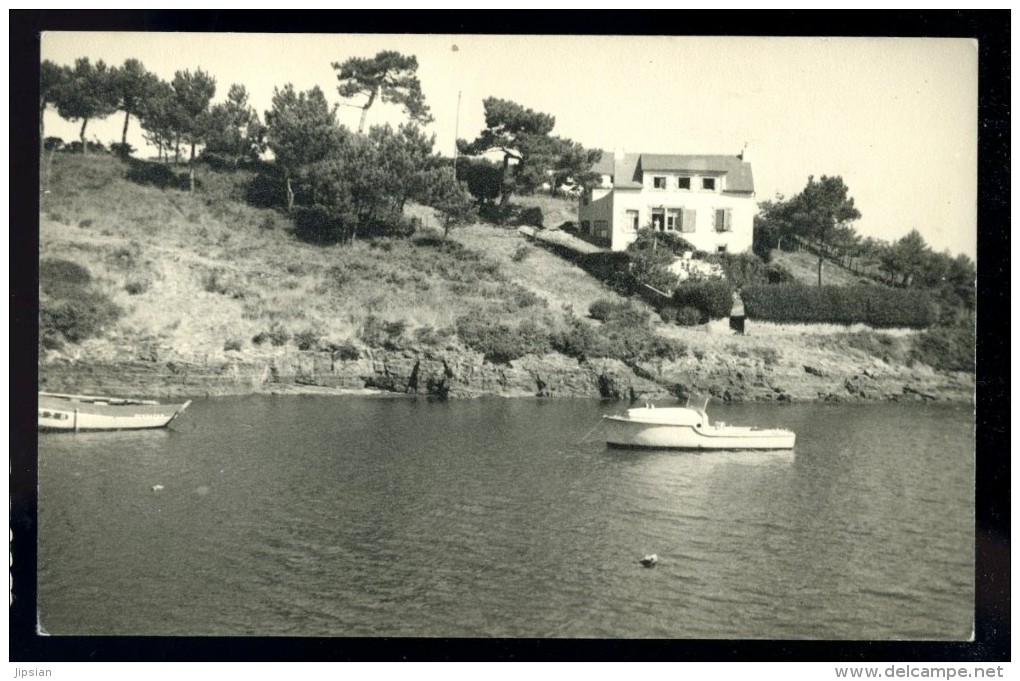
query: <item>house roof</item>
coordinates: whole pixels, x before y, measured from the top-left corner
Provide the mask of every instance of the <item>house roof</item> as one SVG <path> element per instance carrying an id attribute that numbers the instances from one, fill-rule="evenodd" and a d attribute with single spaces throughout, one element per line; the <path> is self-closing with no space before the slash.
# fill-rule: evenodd
<path id="1" fill-rule="evenodd" d="M 614 178 L 614 186 L 620 188 L 640 188 L 642 184 L 642 172 L 659 171 L 724 174 L 726 178 L 726 191 L 737 192 L 754 192 L 753 176 L 750 163 L 731 155 L 682 155 L 637 153 L 624 155 L 617 160 L 611 152 L 603 151 L 602 160 L 593 167 L 593 171 L 603 174 L 612 174 Z"/>

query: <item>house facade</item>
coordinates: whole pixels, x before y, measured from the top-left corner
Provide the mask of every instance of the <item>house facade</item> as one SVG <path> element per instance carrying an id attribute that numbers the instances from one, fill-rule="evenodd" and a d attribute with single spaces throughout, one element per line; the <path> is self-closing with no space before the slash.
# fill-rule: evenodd
<path id="1" fill-rule="evenodd" d="M 579 199 L 578 230 L 582 238 L 615 251 L 623 250 L 636 239 L 638 228 L 649 226 L 659 231 L 676 233 L 702 251 L 740 253 L 751 249 L 753 234 L 753 221 L 756 210 L 752 171 L 746 156 L 641 154 L 605 153 L 593 170 L 603 178 L 600 184 Z"/>

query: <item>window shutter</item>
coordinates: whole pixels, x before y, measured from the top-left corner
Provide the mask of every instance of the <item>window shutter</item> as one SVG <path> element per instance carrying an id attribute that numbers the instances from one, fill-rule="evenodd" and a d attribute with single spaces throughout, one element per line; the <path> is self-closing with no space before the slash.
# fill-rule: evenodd
<path id="1" fill-rule="evenodd" d="M 725 231 L 732 231 L 732 209 L 728 208 L 725 211 Z"/>
<path id="2" fill-rule="evenodd" d="M 683 209 L 683 219 L 684 231 L 692 233 L 695 232 L 696 226 L 696 209 Z"/>

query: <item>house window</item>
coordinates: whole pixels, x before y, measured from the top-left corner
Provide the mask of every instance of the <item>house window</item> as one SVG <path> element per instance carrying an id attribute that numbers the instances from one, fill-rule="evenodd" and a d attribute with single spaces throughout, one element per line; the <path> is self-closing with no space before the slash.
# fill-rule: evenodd
<path id="1" fill-rule="evenodd" d="M 678 189 L 685 190 L 691 190 L 691 177 L 678 177 Z"/>
<path id="2" fill-rule="evenodd" d="M 666 189 L 666 176 L 654 176 L 653 179 L 653 187 L 656 189 Z"/>
<path id="3" fill-rule="evenodd" d="M 696 209 L 683 209 L 681 214 L 680 231 L 683 233 L 694 233 L 696 224 Z"/>
<path id="4" fill-rule="evenodd" d="M 632 232 L 637 232 L 639 228 L 639 210 L 625 210 L 625 224 L 628 230 Z"/>
<path id="5" fill-rule="evenodd" d="M 608 222 L 605 220 L 597 220 L 593 222 L 595 227 L 595 232 L 594 236 L 598 238 L 608 238 L 609 236 Z"/>
<path id="6" fill-rule="evenodd" d="M 671 208 L 666 210 L 666 231 L 681 231 L 682 221 L 682 209 L 675 208 Z"/>
<path id="7" fill-rule="evenodd" d="M 580 224 L 581 226 L 581 233 L 586 235 L 590 234 L 591 230 L 591 222 L 587 220 L 582 220 Z"/>
<path id="8" fill-rule="evenodd" d="M 705 190 L 709 190 L 714 191 L 716 188 L 716 178 L 707 178 L 702 178 L 702 188 Z"/>
<path id="9" fill-rule="evenodd" d="M 726 208 L 724 209 L 716 209 L 714 212 L 714 227 L 717 232 L 728 232 L 732 231 L 732 220 L 731 209 Z"/>
<path id="10" fill-rule="evenodd" d="M 717 246 L 717 253 L 726 253 L 727 251 L 727 246 L 724 244 Z"/>
<path id="11" fill-rule="evenodd" d="M 653 208 L 651 214 L 651 219 L 652 229 L 656 231 L 664 231 L 665 227 L 665 212 L 663 208 Z"/>

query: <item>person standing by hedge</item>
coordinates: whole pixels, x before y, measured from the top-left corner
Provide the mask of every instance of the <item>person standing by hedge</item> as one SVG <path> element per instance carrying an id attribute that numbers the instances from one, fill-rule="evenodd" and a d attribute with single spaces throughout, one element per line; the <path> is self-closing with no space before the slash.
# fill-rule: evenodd
<path id="1" fill-rule="evenodd" d="M 740 295 L 740 290 L 738 289 L 733 292 L 733 305 L 729 316 L 730 324 L 730 328 L 740 335 L 744 335 L 745 323 L 745 314 L 744 305 Z"/>

